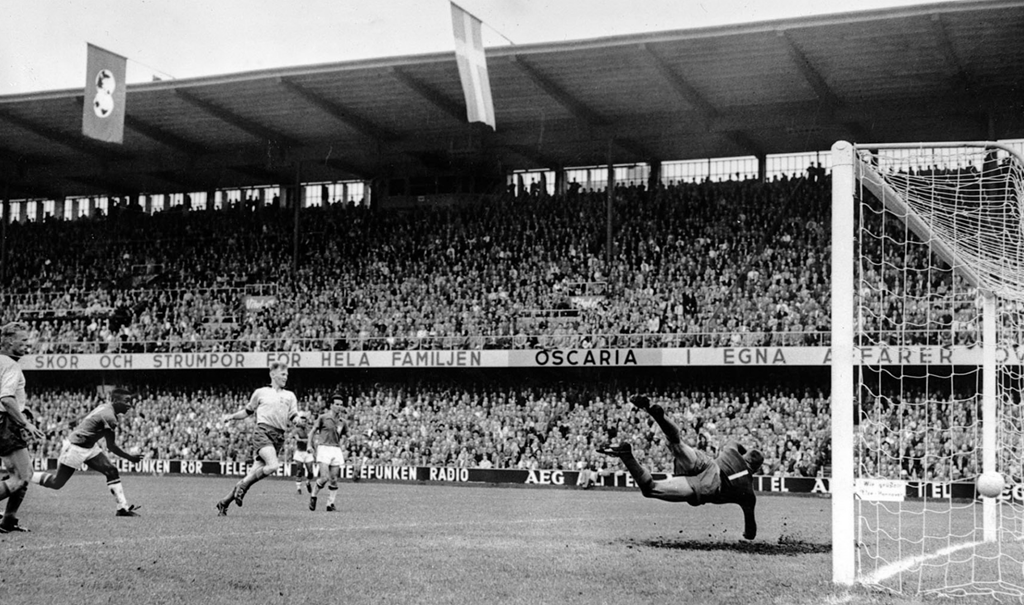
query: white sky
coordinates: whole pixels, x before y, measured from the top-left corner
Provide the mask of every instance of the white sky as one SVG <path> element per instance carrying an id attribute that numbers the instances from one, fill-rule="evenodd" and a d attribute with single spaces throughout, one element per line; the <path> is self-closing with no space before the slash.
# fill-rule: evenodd
<path id="1" fill-rule="evenodd" d="M 262 69 L 454 50 L 449 0 L 0 0 L 0 95 L 84 87 L 87 42 L 128 57 L 128 83 L 150 81 L 155 74 L 164 79 L 196 77 Z M 734 23 L 863 10 L 923 3 L 919 0 L 459 0 L 461 6 L 483 20 L 485 48 L 510 44 L 503 36 L 518 44 L 561 41 L 641 32 L 705 27 Z"/>

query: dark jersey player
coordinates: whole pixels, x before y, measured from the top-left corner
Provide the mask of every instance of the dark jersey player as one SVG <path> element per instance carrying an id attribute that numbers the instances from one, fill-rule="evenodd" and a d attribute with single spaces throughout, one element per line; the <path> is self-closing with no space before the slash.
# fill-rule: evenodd
<path id="1" fill-rule="evenodd" d="M 341 419 L 344 401 L 341 395 L 335 395 L 329 408 L 317 418 L 310 431 L 308 441 L 310 448 L 316 450 L 316 459 L 319 465 L 319 476 L 313 488 L 309 504 L 310 511 L 315 511 L 319 492 L 327 485 L 328 491 L 327 512 L 334 512 L 341 468 L 344 464 L 344 455 L 340 439 L 346 432 L 346 426 Z"/>
<path id="2" fill-rule="evenodd" d="M 674 459 L 674 476 L 655 481 L 650 472 L 638 463 L 628 442 L 603 448 L 599 452 L 621 459 L 645 497 L 674 502 L 685 502 L 693 506 L 734 503 L 740 506 L 744 515 L 744 539 L 752 540 L 756 537 L 757 529 L 755 516 L 756 498 L 753 486 L 753 475 L 759 471 L 763 463 L 763 455 L 757 450 L 748 450 L 738 442 L 730 441 L 722 449 L 717 458 L 711 458 L 708 454 L 682 443 L 680 429 L 666 417 L 663 408 L 656 404 L 652 405 L 647 397 L 639 395 L 629 399 L 634 406 L 647 412 L 664 432 Z"/>
<path id="3" fill-rule="evenodd" d="M 97 406 L 84 417 L 63 443 L 56 472 L 35 472 L 32 477 L 32 482 L 44 487 L 56 490 L 61 489 L 75 472 L 84 465 L 104 475 L 109 489 L 117 502 L 116 516 L 138 517 L 136 507 L 127 503 L 118 470 L 99 443 L 104 440 L 108 451 L 133 463 L 141 461 L 141 457 L 125 452 L 116 444 L 115 431 L 119 424 L 119 417 L 133 409 L 131 393 L 124 389 L 114 389 L 110 394 L 110 401 Z"/>

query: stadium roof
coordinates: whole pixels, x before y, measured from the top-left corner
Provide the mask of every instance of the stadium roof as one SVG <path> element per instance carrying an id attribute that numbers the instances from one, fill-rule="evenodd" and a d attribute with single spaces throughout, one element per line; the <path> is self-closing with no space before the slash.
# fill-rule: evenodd
<path id="1" fill-rule="evenodd" d="M 97 143 L 81 135 L 82 93 L 81 89 L 0 97 L 0 176 L 11 198 L 195 191 L 295 182 L 299 162 L 302 181 L 326 181 L 451 172 L 577 166 L 825 150 L 837 139 L 868 142 L 1006 139 L 1024 138 L 1024 0 L 988 0 L 959 2 L 687 30 L 488 49 L 486 53 L 498 130 L 468 124 L 454 52 L 327 64 L 129 85 L 124 145 Z"/>

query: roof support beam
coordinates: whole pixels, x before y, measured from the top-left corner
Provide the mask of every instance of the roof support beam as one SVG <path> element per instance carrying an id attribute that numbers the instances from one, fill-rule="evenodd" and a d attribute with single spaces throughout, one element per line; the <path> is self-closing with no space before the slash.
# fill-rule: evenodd
<path id="1" fill-rule="evenodd" d="M 393 67 L 388 69 L 392 76 L 408 88 L 419 95 L 432 104 L 461 123 L 466 123 L 466 109 L 464 105 L 452 101 L 444 94 L 429 85 L 424 83 L 397 67 Z"/>
<path id="2" fill-rule="evenodd" d="M 154 141 L 186 154 L 205 153 L 207 150 L 195 143 L 184 139 L 153 126 L 126 113 L 124 120 L 125 126 L 138 133 Z M 80 109 L 84 104 L 84 96 L 80 95 L 75 96 Z"/>
<path id="3" fill-rule="evenodd" d="M 970 95 L 974 94 L 976 87 L 967 74 L 960 59 L 952 45 L 947 30 L 940 14 L 932 14 L 930 20 L 931 26 L 936 40 L 949 68 L 953 73 L 953 82 L 956 94 L 961 95 L 965 94 Z"/>
<path id="4" fill-rule="evenodd" d="M 101 147 L 99 143 L 93 143 L 79 132 L 70 134 L 40 125 L 21 117 L 13 115 L 0 109 L 0 118 L 22 129 L 41 137 L 69 148 L 105 159 L 124 158 L 129 155 L 115 148 Z"/>
<path id="5" fill-rule="evenodd" d="M 602 125 L 607 122 L 595 112 L 586 106 L 549 78 L 541 73 L 534 67 L 530 65 L 521 57 L 512 54 L 507 60 L 516 67 L 542 90 L 571 113 L 579 119 L 591 125 Z"/>
<path id="6" fill-rule="evenodd" d="M 125 125 L 132 130 L 156 142 L 175 150 L 188 155 L 207 153 L 209 150 L 200 144 L 189 141 L 151 125 L 137 118 L 127 115 L 125 117 Z"/>
<path id="7" fill-rule="evenodd" d="M 340 105 L 321 96 L 286 78 L 279 78 L 278 82 L 289 91 L 334 118 L 348 127 L 372 138 L 386 140 L 394 140 L 400 138 L 396 134 L 366 119 L 356 115 Z"/>
<path id="8" fill-rule="evenodd" d="M 833 109 L 841 105 L 840 101 L 817 70 L 808 59 L 805 54 L 789 36 L 785 30 L 777 30 L 776 34 L 778 39 L 787 51 L 799 71 L 815 92 L 818 97 L 828 108 Z"/>
<path id="9" fill-rule="evenodd" d="M 682 100 L 699 112 L 707 121 L 716 118 L 719 114 L 718 110 L 699 92 L 681 76 L 661 57 L 652 50 L 648 44 L 642 43 L 639 47 L 643 55 Z"/>
<path id="10" fill-rule="evenodd" d="M 256 138 L 275 141 L 287 147 L 299 146 L 297 142 L 282 134 L 251 120 L 242 117 L 228 110 L 203 99 L 188 91 L 179 88 L 174 90 L 177 96 L 186 102 L 202 110 L 212 116 Z"/>

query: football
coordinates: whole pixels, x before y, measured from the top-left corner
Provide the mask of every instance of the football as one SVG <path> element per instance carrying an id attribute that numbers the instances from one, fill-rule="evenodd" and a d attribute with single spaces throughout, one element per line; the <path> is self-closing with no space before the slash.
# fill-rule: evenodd
<path id="1" fill-rule="evenodd" d="M 980 475 L 977 480 L 977 491 L 982 496 L 990 498 L 996 498 L 1001 494 L 1005 486 L 1005 482 L 1003 476 L 997 472 L 987 472 Z"/>

